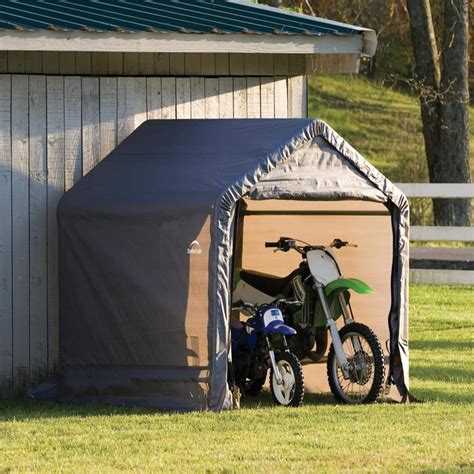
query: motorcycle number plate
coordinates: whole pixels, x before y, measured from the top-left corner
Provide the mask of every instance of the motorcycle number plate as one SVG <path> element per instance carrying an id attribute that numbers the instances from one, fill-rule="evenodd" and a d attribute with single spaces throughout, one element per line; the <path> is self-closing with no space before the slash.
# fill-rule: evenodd
<path id="1" fill-rule="evenodd" d="M 283 317 L 282 313 L 279 309 L 275 308 L 271 308 L 271 309 L 266 310 L 263 316 L 264 323 L 266 328 L 269 324 L 270 324 L 275 321 L 279 321 L 283 322 Z"/>
<path id="2" fill-rule="evenodd" d="M 307 258 L 310 270 L 311 273 L 316 280 L 325 285 L 339 278 L 340 274 L 336 261 L 328 252 L 321 250 L 312 250 L 307 252 Z"/>

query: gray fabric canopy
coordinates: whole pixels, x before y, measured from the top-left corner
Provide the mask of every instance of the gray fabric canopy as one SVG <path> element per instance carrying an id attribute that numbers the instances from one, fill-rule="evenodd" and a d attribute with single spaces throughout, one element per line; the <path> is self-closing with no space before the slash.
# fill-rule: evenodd
<path id="1" fill-rule="evenodd" d="M 402 398 L 408 395 L 407 293 L 408 273 L 408 203 L 404 195 L 323 121 L 305 119 L 250 120 L 151 120 L 144 123 L 63 197 L 58 208 L 60 255 L 60 363 L 57 398 L 64 401 L 94 401 L 150 405 L 173 410 L 211 409 L 217 411 L 230 405 L 227 377 L 233 236 L 232 228 L 238 201 L 244 196 L 255 199 L 339 200 L 346 199 L 368 200 L 385 203 L 391 214 L 393 232 L 392 301 L 388 322 L 390 330 L 390 378 Z"/>

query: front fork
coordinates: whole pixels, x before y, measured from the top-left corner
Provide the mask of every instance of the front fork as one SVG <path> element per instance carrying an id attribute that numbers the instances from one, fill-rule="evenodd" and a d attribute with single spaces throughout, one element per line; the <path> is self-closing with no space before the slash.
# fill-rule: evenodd
<path id="1" fill-rule="evenodd" d="M 269 337 L 267 336 L 266 335 L 266 339 L 268 347 L 270 359 L 274 374 L 275 374 L 276 380 L 278 385 L 282 385 L 284 382 L 280 372 L 277 366 L 277 364 L 274 350 Z M 287 345 L 285 336 L 283 336 L 283 342 L 285 351 L 289 349 Z"/>
<path id="2" fill-rule="evenodd" d="M 321 303 L 322 309 L 327 321 L 327 326 L 330 331 L 338 364 L 341 369 L 345 379 L 349 379 L 350 377 L 349 369 L 350 367 L 345 354 L 340 336 L 337 327 L 336 322 L 333 318 L 324 292 L 324 288 L 322 284 L 316 281 L 315 285 L 318 296 Z M 339 299 L 343 314 L 345 324 L 349 324 L 354 321 L 348 309 L 347 301 L 346 303 L 343 293 L 339 293 Z M 360 350 L 360 340 L 356 337 L 351 339 L 356 352 Z"/>

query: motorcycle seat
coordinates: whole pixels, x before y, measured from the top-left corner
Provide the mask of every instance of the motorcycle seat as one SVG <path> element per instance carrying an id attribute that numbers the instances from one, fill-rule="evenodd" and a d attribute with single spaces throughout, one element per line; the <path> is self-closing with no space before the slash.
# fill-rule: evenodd
<path id="1" fill-rule="evenodd" d="M 284 290 L 294 277 L 301 272 L 298 268 L 285 277 L 280 277 L 255 271 L 242 269 L 240 272 L 240 276 L 243 281 L 260 291 L 270 296 L 275 297 L 279 294 L 284 294 Z"/>

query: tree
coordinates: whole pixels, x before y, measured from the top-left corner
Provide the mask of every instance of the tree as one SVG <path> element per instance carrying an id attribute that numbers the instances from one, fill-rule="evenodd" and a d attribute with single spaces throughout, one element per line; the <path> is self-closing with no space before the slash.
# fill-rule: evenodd
<path id="1" fill-rule="evenodd" d="M 422 122 L 429 177 L 431 182 L 470 182 L 468 128 L 469 95 L 468 72 L 468 53 L 469 39 L 468 16 L 469 0 L 428 0 L 259 0 L 263 3 L 292 8 L 302 12 L 374 28 L 378 34 L 379 44 L 375 69 L 375 57 L 366 71 L 380 78 L 388 79 L 401 87 L 414 84 L 420 98 Z M 470 204 L 468 200 L 458 199 L 434 199 L 434 222 L 439 225 L 469 225 Z M 410 48 L 414 52 L 416 80 L 413 80 Z M 410 22 L 407 21 L 407 6 Z"/>
<path id="2" fill-rule="evenodd" d="M 283 0 L 266 0 L 261 3 L 265 3 L 270 6 L 278 8 L 282 7 L 283 3 Z"/>
<path id="3" fill-rule="evenodd" d="M 420 101 L 423 129 L 430 181 L 436 183 L 450 182 L 457 183 L 470 183 L 468 121 L 469 111 L 468 64 L 469 31 L 468 26 L 468 0 L 444 0 L 444 21 L 440 55 L 438 50 L 429 0 L 407 0 L 415 62 L 415 73 L 420 95 Z M 469 225 L 470 217 L 470 202 L 464 199 L 434 199 L 435 224 L 440 225 Z"/>

